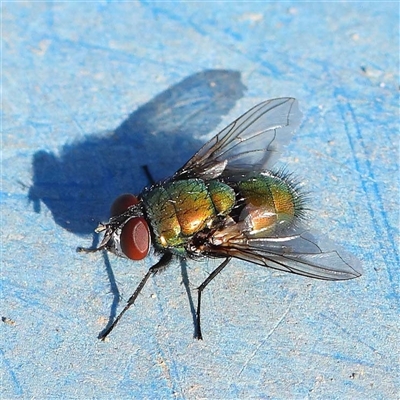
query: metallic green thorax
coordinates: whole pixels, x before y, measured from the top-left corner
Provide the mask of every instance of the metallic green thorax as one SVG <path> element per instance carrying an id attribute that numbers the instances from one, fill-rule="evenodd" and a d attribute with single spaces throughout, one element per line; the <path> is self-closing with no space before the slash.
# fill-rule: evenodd
<path id="1" fill-rule="evenodd" d="M 194 179 L 171 181 L 149 189 L 141 195 L 145 211 L 151 222 L 152 229 L 156 247 L 170 250 L 178 254 L 184 254 L 186 245 L 195 234 L 206 228 L 213 228 L 216 221 L 221 221 L 221 217 L 231 216 L 231 221 L 241 222 L 241 228 L 248 237 L 265 237 L 273 234 L 293 224 L 296 218 L 302 215 L 302 199 L 287 178 L 281 174 L 276 174 L 265 172 L 238 181 L 226 183 L 217 180 L 209 181 Z"/>
<path id="2" fill-rule="evenodd" d="M 235 192 L 231 187 L 224 183 L 217 181 L 210 181 L 206 182 L 200 179 L 188 179 L 190 180 L 172 181 L 152 188 L 142 194 L 145 209 L 152 226 L 156 246 L 169 249 L 179 254 L 185 251 L 184 246 L 193 235 L 207 227 L 211 227 L 217 216 L 225 216 L 229 214 L 235 204 Z"/>

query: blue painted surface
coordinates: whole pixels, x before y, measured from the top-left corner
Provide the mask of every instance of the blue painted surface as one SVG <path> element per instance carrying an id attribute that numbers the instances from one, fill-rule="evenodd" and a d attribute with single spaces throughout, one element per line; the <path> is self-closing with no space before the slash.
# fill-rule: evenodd
<path id="1" fill-rule="evenodd" d="M 1 324 L 1 394 L 3 398 L 286 398 L 398 399 L 398 335 L 399 274 L 398 95 L 398 3 L 265 3 L 179 2 L 3 3 L 2 169 L 2 316 L 10 318 Z M 210 135 L 263 99 L 289 95 L 298 98 L 304 115 L 302 126 L 281 161 L 303 178 L 305 187 L 312 192 L 313 224 L 363 261 L 364 277 L 343 283 L 328 283 L 287 275 L 236 261 L 204 291 L 203 342 L 193 340 L 192 302 L 196 300 L 195 288 L 216 265 L 212 263 L 177 262 L 162 274 L 152 278 L 133 309 L 129 311 L 105 344 L 95 337 L 122 306 L 156 256 L 137 263 L 106 256 L 76 254 L 76 246 L 92 244 L 92 228 L 106 217 L 109 204 L 119 192 L 140 190 L 146 182 L 141 165 L 147 164 L 157 179 L 175 171 Z M 191 292 L 183 283 L 189 279 Z"/>

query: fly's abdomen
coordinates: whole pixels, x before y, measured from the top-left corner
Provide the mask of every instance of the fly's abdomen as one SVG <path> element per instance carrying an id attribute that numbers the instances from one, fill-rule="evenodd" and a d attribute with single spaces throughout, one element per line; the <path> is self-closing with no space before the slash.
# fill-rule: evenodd
<path id="1" fill-rule="evenodd" d="M 151 222 L 154 238 L 157 245 L 163 248 L 169 248 L 179 253 L 184 251 L 184 246 L 191 237 L 196 233 L 207 227 L 211 227 L 216 217 L 220 215 L 227 215 L 232 209 L 235 203 L 235 194 L 232 188 L 225 184 L 217 181 L 205 182 L 200 179 L 187 179 L 189 180 L 174 181 L 152 188 L 142 195 L 146 211 Z"/>
<path id="2" fill-rule="evenodd" d="M 245 205 L 241 212 L 239 220 L 246 221 L 249 236 L 261 236 L 272 235 L 292 225 L 298 217 L 301 217 L 303 210 L 303 201 L 301 195 L 299 195 L 294 184 L 290 182 L 288 178 L 282 174 L 275 174 L 267 172 L 254 176 L 237 184 L 237 189 L 241 196 Z"/>

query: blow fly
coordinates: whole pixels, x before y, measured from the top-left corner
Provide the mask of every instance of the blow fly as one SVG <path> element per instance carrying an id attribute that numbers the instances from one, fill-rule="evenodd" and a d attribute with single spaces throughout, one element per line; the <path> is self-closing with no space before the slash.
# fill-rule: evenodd
<path id="1" fill-rule="evenodd" d="M 138 296 L 150 276 L 165 268 L 175 256 L 196 259 L 207 257 L 224 259 L 198 288 L 198 299 L 196 317 L 196 338 L 202 339 L 200 320 L 201 310 L 201 295 L 206 286 L 235 258 L 274 269 L 324 280 L 344 280 L 360 277 L 361 265 L 354 257 L 338 249 L 327 239 L 304 226 L 305 198 L 289 174 L 271 168 L 299 125 L 302 116 L 295 98 L 280 98 L 261 102 L 229 125 L 208 142 L 182 167 L 171 177 L 144 189 L 137 197 L 131 194 L 120 195 L 111 206 L 111 217 L 106 224 L 100 223 L 95 232 L 104 232 L 104 237 L 96 249 L 78 249 L 87 252 L 107 250 L 119 256 L 139 261 L 147 256 L 152 244 L 156 252 L 161 255 L 160 260 L 148 270 L 124 308 L 114 321 L 99 337 L 104 340 Z"/>

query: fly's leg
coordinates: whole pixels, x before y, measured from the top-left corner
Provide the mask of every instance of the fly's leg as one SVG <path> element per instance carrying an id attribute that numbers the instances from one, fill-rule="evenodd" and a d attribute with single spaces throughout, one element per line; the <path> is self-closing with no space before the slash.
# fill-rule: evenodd
<path id="1" fill-rule="evenodd" d="M 102 250 L 105 249 L 105 246 L 103 246 L 95 248 L 90 248 L 80 247 L 80 246 L 76 248 L 76 252 L 89 253 L 94 253 Z"/>
<path id="2" fill-rule="evenodd" d="M 195 336 L 198 340 L 202 340 L 203 339 L 201 331 L 200 319 L 201 303 L 201 298 L 202 292 L 209 283 L 224 269 L 226 265 L 230 262 L 231 258 L 229 257 L 224 260 L 207 278 L 197 289 L 198 291 L 198 300 L 196 316 L 196 331 Z"/>
<path id="3" fill-rule="evenodd" d="M 105 339 L 114 328 L 119 321 L 123 315 L 134 303 L 136 299 L 144 287 L 146 283 L 150 276 L 158 272 L 167 266 L 167 264 L 171 261 L 172 257 L 172 253 L 164 253 L 161 259 L 154 265 L 150 268 L 137 287 L 135 291 L 128 301 L 124 308 L 116 318 L 111 325 L 102 332 L 101 333 L 98 338 L 104 341 Z"/>
<path id="4" fill-rule="evenodd" d="M 155 181 L 147 165 L 143 165 L 142 168 L 143 169 L 145 174 L 149 181 L 152 185 L 155 184 Z"/>
<path id="5" fill-rule="evenodd" d="M 107 224 L 100 223 L 99 224 L 95 230 L 95 233 L 99 233 L 105 231 L 107 231 L 106 232 L 99 246 L 93 248 L 77 247 L 76 251 L 79 252 L 88 253 L 92 253 L 107 249 L 107 245 L 110 240 L 112 236 L 113 230 L 109 229 Z"/>

